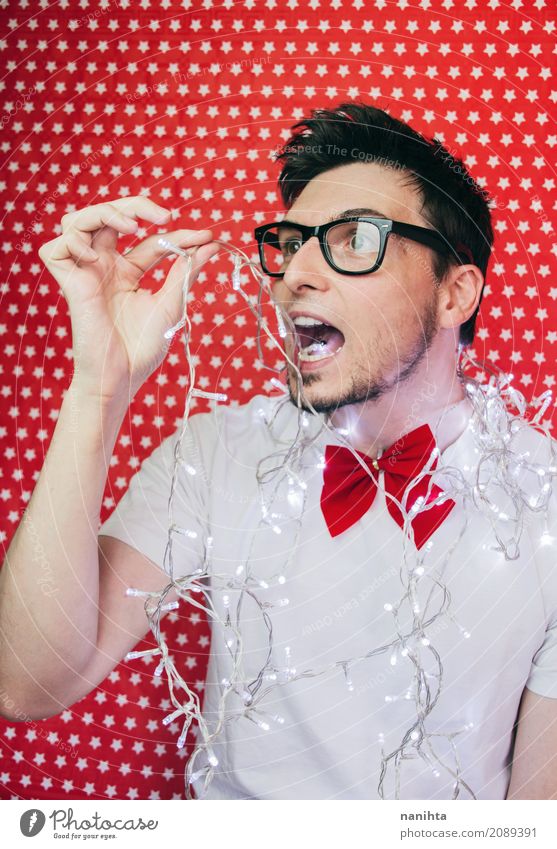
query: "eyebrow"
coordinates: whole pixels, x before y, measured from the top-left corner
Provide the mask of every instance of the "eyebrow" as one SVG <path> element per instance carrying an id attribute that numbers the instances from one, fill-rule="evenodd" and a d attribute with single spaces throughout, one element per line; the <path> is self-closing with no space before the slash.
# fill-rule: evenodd
<path id="1" fill-rule="evenodd" d="M 359 216 L 369 216 L 385 218 L 387 217 L 381 212 L 372 208 L 356 208 L 342 211 L 330 217 L 327 222 L 331 222 L 343 218 Z"/>
<path id="2" fill-rule="evenodd" d="M 384 218 L 388 218 L 385 214 L 372 208 L 356 208 L 352 209 L 347 209 L 335 214 L 328 218 L 326 224 L 340 219 L 361 216 L 366 216 Z M 293 221 L 289 218 L 283 220 L 291 224 L 297 224 L 300 222 Z"/>

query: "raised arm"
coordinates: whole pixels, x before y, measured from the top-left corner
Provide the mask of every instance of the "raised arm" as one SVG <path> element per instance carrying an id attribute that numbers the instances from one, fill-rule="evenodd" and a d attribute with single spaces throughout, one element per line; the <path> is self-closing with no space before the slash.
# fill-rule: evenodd
<path id="1" fill-rule="evenodd" d="M 63 402 L 47 456 L 31 498 L 7 552 L 0 576 L 0 714 L 11 720 L 38 719 L 57 713 L 93 689 L 148 630 L 142 600 L 126 598 L 124 589 L 131 584 L 159 590 L 167 582 L 159 567 L 128 545 L 110 537 L 98 537 L 99 517 L 110 458 L 125 411 L 138 388 L 162 361 L 169 344 L 163 333 L 181 318 L 184 259 L 174 262 L 161 289 L 155 293 L 140 288 L 141 275 L 165 254 L 156 236 L 148 237 L 124 256 L 117 252 L 118 234 L 135 232 L 138 218 L 161 223 L 171 214 L 142 196 L 100 204 L 62 217 L 62 235 L 43 246 L 38 254 L 60 285 L 69 308 L 72 325 L 74 376 Z M 209 231 L 178 230 L 167 236 L 186 249 L 199 244 L 191 279 L 195 279 L 203 263 L 218 250 Z"/>

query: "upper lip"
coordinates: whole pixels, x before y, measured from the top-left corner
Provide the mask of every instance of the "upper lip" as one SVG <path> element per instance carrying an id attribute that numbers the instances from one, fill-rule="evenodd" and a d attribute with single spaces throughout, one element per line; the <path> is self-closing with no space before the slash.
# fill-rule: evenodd
<path id="1" fill-rule="evenodd" d="M 317 320 L 329 326 L 334 327 L 338 329 L 336 325 L 321 315 L 312 311 L 308 310 L 292 310 L 294 311 L 287 313 L 293 322 L 296 317 L 302 316 L 306 316 Z"/>

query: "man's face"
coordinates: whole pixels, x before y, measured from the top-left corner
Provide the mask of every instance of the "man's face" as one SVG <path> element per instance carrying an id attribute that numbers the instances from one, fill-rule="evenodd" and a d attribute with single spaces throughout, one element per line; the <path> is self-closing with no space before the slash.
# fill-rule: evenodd
<path id="1" fill-rule="evenodd" d="M 326 262 L 316 238 L 311 238 L 292 257 L 283 278 L 273 281 L 274 298 L 287 313 L 317 317 L 337 329 L 326 349 L 333 352 L 322 359 L 299 362 L 305 397 L 318 412 L 329 413 L 342 406 L 377 399 L 411 376 L 426 354 L 436 333 L 438 292 L 432 270 L 432 251 L 423 245 L 391 235 L 381 267 L 370 275 L 348 276 L 335 272 Z M 428 226 L 428 222 L 418 213 L 422 203 L 415 189 L 403 186 L 400 172 L 374 164 L 352 163 L 325 172 L 308 183 L 285 217 L 290 221 L 312 226 L 324 223 L 345 210 L 373 210 L 366 213 L 420 226 Z M 289 387 L 291 400 L 296 403 L 296 375 L 289 365 Z M 296 362 L 294 341 L 290 333 L 285 341 L 287 355 Z"/>

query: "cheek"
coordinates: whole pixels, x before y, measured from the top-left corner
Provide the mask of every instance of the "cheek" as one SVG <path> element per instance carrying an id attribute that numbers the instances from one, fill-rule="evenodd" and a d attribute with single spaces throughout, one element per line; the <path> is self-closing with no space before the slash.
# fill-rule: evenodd
<path id="1" fill-rule="evenodd" d="M 389 281 L 381 280 L 369 285 L 365 290 L 355 294 L 351 303 L 346 305 L 346 320 L 347 334 L 350 338 L 350 342 L 360 348 L 375 344 L 377 340 L 384 339 L 390 335 L 394 329 L 404 322 L 404 311 L 394 289 L 385 285 Z"/>
<path id="2" fill-rule="evenodd" d="M 388 357 L 400 354 L 419 331 L 420 323 L 419 314 L 408 299 L 402 302 L 392 297 L 375 297 L 372 303 L 368 303 L 352 315 L 352 321 L 347 330 L 347 352 L 358 358 L 364 357 L 368 361 L 376 362 L 379 357 Z"/>
<path id="3" fill-rule="evenodd" d="M 283 285 L 278 281 L 270 283 L 270 299 L 272 304 L 278 305 L 285 309 L 287 300 L 286 297 L 286 291 Z M 263 300 L 267 301 L 267 295 L 263 292 Z"/>
<path id="4" fill-rule="evenodd" d="M 268 277 L 269 285 L 273 299 L 283 301 L 287 299 L 290 293 L 288 288 L 285 284 L 282 278 L 272 278 Z"/>

